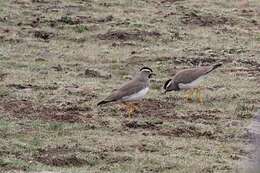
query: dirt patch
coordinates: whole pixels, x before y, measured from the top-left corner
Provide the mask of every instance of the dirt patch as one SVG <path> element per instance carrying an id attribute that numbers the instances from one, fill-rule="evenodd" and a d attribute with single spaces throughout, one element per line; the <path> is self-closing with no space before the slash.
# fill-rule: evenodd
<path id="1" fill-rule="evenodd" d="M 161 3 L 174 3 L 178 1 L 185 1 L 183 0 L 162 0 Z"/>
<path id="2" fill-rule="evenodd" d="M 109 79 L 113 76 L 112 75 L 103 71 L 102 71 L 95 69 L 86 69 L 84 73 L 85 74 L 80 76 L 82 76 L 90 78 L 100 78 Z"/>
<path id="3" fill-rule="evenodd" d="M 77 146 L 75 146 L 69 147 L 65 145 L 62 146 L 58 146 L 53 148 L 49 147 L 43 150 L 39 150 L 38 154 L 34 156 L 35 160 L 44 164 L 48 165 L 61 167 L 70 166 L 75 166 L 77 167 L 82 166 L 86 164 L 88 164 L 87 160 L 80 158 L 75 154 L 78 152 L 85 152 Z"/>
<path id="4" fill-rule="evenodd" d="M 181 18 L 182 23 L 191 25 L 206 26 L 223 25 L 227 24 L 228 25 L 234 25 L 235 23 L 236 22 L 232 19 L 222 15 L 210 13 L 203 13 L 200 11 L 193 9 L 184 13 L 184 16 L 182 17 Z"/>
<path id="5" fill-rule="evenodd" d="M 175 56 L 166 56 L 158 57 L 153 60 L 148 59 L 150 60 L 147 61 L 170 61 L 177 65 L 181 64 L 197 66 L 195 65 L 211 65 L 218 62 L 227 63 L 231 63 L 232 61 L 231 59 L 227 58 L 216 58 L 215 56 L 213 57 L 201 55 L 196 56 L 198 57 L 191 57 Z M 137 62 L 138 62 L 136 58 L 135 64 Z M 193 55 L 194 56 L 194 52 Z M 142 60 L 141 58 L 140 60 Z"/>
<path id="6" fill-rule="evenodd" d="M 39 38 L 44 40 L 48 40 L 53 37 L 54 37 L 54 33 L 45 31 L 40 31 L 38 30 L 33 32 L 34 36 L 34 37 Z"/>
<path id="7" fill-rule="evenodd" d="M 208 110 L 206 111 L 188 111 L 185 115 L 181 114 L 183 115 L 179 115 L 175 118 L 177 119 L 181 119 L 191 122 L 193 122 L 197 120 L 206 120 L 210 122 L 213 121 L 217 121 L 221 119 L 222 118 L 216 115 L 219 113 L 221 114 L 221 111 L 217 110 Z"/>
<path id="8" fill-rule="evenodd" d="M 74 25 L 79 24 L 84 22 L 80 19 L 82 18 L 76 17 L 67 16 L 63 16 L 57 21 L 65 24 Z"/>
<path id="9" fill-rule="evenodd" d="M 124 121 L 122 124 L 123 127 L 131 128 L 136 129 L 140 128 L 145 129 L 158 129 L 157 125 L 159 124 L 163 124 L 163 122 L 161 121 L 156 122 L 142 121 Z"/>
<path id="10" fill-rule="evenodd" d="M 133 148 L 134 150 L 137 149 L 141 152 L 152 152 L 150 153 L 154 152 L 158 152 L 160 151 L 157 145 L 146 144 L 144 143 L 142 144 L 130 145 L 129 147 Z"/>
<path id="11" fill-rule="evenodd" d="M 0 40 L 4 42 L 8 42 L 17 43 L 22 42 L 22 38 L 21 40 L 20 35 L 21 34 L 16 28 L 10 27 L 1 27 L 0 30 Z"/>
<path id="12" fill-rule="evenodd" d="M 45 23 L 49 23 L 50 26 L 53 27 L 64 24 L 71 25 L 77 25 L 85 23 L 90 23 L 97 24 L 109 22 L 113 20 L 115 18 L 111 15 L 105 16 L 106 17 L 95 18 L 91 16 L 85 16 L 81 15 L 75 16 L 71 16 L 65 15 L 67 16 L 62 16 L 58 19 L 56 20 L 46 20 L 42 22 Z"/>
<path id="13" fill-rule="evenodd" d="M 61 167 L 66 166 L 82 166 L 87 163 L 86 160 L 79 158 L 75 155 L 65 156 L 50 157 L 47 153 L 47 155 L 44 155 L 36 158 L 37 161 L 48 165 Z"/>
<path id="14" fill-rule="evenodd" d="M 12 88 L 19 90 L 27 89 L 42 90 L 54 90 L 58 89 L 58 86 L 42 86 L 27 84 L 9 84 L 5 87 Z"/>
<path id="15" fill-rule="evenodd" d="M 232 68 L 224 70 L 227 73 L 235 74 L 237 76 L 255 77 L 259 77 L 260 75 L 260 67 L 258 68 L 245 68 L 239 67 L 241 68 Z"/>
<path id="16" fill-rule="evenodd" d="M 7 78 L 8 74 L 9 73 L 1 73 L 1 70 L 0 72 L 0 81 L 3 81 Z"/>
<path id="17" fill-rule="evenodd" d="M 92 166 L 97 163 L 97 159 L 100 159 L 104 161 L 108 164 L 112 164 L 124 162 L 131 160 L 133 158 L 129 156 L 116 153 L 109 153 L 111 152 L 108 148 L 104 148 L 100 150 L 89 150 L 81 148 L 80 146 L 76 144 L 77 145 L 71 146 L 64 145 L 52 147 L 49 146 L 44 149 L 39 149 L 37 154 L 34 155 L 35 160 L 44 164 L 52 166 L 64 167 L 75 166 L 79 167 L 85 165 L 90 165 Z M 82 155 L 81 157 L 78 155 Z"/>
<path id="18" fill-rule="evenodd" d="M 122 41 L 133 40 L 138 40 L 143 41 L 148 38 L 157 38 L 161 36 L 162 35 L 158 32 L 154 31 L 145 31 L 139 30 L 125 31 L 121 31 L 117 30 L 119 31 L 108 31 L 107 33 L 103 34 L 101 34 L 97 35 L 98 38 L 102 40 L 118 40 Z"/>
<path id="19" fill-rule="evenodd" d="M 8 112 L 16 116 L 18 117 L 16 118 L 21 118 L 24 117 L 20 114 L 31 114 L 36 112 L 34 111 L 36 111 L 32 102 L 23 100 L 19 100 L 3 101 L 3 99 L 0 103 L 0 110 L 2 110 L 6 112 Z"/>
<path id="20" fill-rule="evenodd" d="M 81 110 L 77 108 L 69 109 L 65 110 L 60 108 L 52 107 L 46 108 L 46 107 L 41 110 L 40 108 L 40 116 L 42 119 L 51 121 L 53 120 L 63 122 L 67 122 L 72 123 L 76 122 L 80 122 L 84 123 L 89 121 L 87 120 L 92 117 L 91 115 L 87 116 L 84 116 L 82 111 Z"/>
<path id="21" fill-rule="evenodd" d="M 260 63 L 256 62 L 258 61 L 253 60 L 239 59 L 238 58 L 237 62 L 243 64 L 249 65 L 253 67 L 256 67 L 260 72 Z"/>
<path id="22" fill-rule="evenodd" d="M 30 101 L 24 100 L 2 100 L 0 103 L 0 110 L 4 111 L 9 113 L 9 116 L 16 118 L 22 119 L 26 118 L 31 119 L 42 119 L 48 121 L 68 122 L 70 123 L 79 122 L 84 123 L 89 121 L 92 117 L 92 115 L 86 115 L 83 113 L 90 111 L 90 108 L 83 108 L 76 106 L 72 106 L 65 108 L 60 108 L 52 105 L 48 106 L 40 106 Z"/>
<path id="23" fill-rule="evenodd" d="M 214 139 L 216 138 L 214 132 L 213 132 L 209 130 L 203 130 L 198 128 L 194 126 L 184 125 L 179 126 L 174 128 L 162 128 L 159 132 L 158 130 L 158 134 L 163 136 L 180 137 L 205 137 L 209 139 Z"/>
<path id="24" fill-rule="evenodd" d="M 119 155 L 115 156 L 107 155 L 107 156 L 104 160 L 107 162 L 105 163 L 111 164 L 120 163 L 133 160 L 133 158 L 129 156 L 125 156 Z"/>
<path id="25" fill-rule="evenodd" d="M 139 108 L 136 112 L 137 116 L 154 117 L 159 117 L 163 119 L 171 119 L 175 117 L 176 113 L 174 110 L 175 106 L 175 103 L 172 102 L 168 102 L 156 100 L 151 99 L 147 99 L 137 103 L 137 105 Z M 128 116 L 126 113 L 125 116 Z"/>

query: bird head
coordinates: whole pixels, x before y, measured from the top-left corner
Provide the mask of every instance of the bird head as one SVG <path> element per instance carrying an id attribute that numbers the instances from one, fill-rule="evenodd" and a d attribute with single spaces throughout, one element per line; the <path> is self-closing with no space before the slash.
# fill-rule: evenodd
<path id="1" fill-rule="evenodd" d="M 147 67 L 142 67 L 140 70 L 140 72 L 141 76 L 142 76 L 149 79 L 150 78 L 153 76 L 155 76 L 155 72 L 154 74 L 153 71 L 151 68 Z"/>

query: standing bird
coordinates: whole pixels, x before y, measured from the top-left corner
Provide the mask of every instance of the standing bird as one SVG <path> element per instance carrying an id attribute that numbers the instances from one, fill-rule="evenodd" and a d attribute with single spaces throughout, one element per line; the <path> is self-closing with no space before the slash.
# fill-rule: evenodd
<path id="1" fill-rule="evenodd" d="M 102 101 L 97 104 L 98 106 L 104 104 L 111 102 L 122 101 L 125 106 L 127 107 L 129 115 L 131 115 L 137 108 L 131 102 L 128 106 L 127 102 L 130 101 L 134 101 L 142 99 L 145 96 L 149 89 L 149 80 L 154 74 L 151 68 L 147 67 L 144 67 L 140 69 L 140 70 L 134 78 L 123 85 L 118 89 L 114 91 L 112 91 L 112 93 Z"/>
<path id="2" fill-rule="evenodd" d="M 189 69 L 182 70 L 176 73 L 176 74 L 173 78 L 166 81 L 163 88 L 165 93 L 174 90 L 174 91 L 185 90 L 191 90 L 191 92 L 188 91 L 187 96 L 186 95 L 187 100 L 190 100 L 195 90 L 197 98 L 202 104 L 203 101 L 201 95 L 201 89 L 198 85 L 206 76 L 208 74 L 214 70 L 222 65 L 222 63 L 219 63 L 211 66 L 205 66 Z"/>

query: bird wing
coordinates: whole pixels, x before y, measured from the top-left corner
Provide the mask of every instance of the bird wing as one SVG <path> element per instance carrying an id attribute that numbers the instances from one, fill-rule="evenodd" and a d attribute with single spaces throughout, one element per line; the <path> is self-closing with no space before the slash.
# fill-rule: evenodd
<path id="1" fill-rule="evenodd" d="M 116 101 L 121 99 L 125 96 L 128 96 L 134 94 L 138 92 L 147 86 L 142 82 L 137 80 L 132 80 L 128 82 L 123 85 L 118 89 L 113 91 L 112 92 L 106 99 L 104 99 L 105 102 L 109 102 Z"/>
<path id="2" fill-rule="evenodd" d="M 185 84 L 190 83 L 195 80 L 199 78 L 200 77 L 205 75 L 211 71 L 213 67 L 211 66 L 205 66 L 201 67 L 195 68 L 183 70 L 179 72 L 174 76 L 173 80 L 177 83 L 181 83 Z"/>

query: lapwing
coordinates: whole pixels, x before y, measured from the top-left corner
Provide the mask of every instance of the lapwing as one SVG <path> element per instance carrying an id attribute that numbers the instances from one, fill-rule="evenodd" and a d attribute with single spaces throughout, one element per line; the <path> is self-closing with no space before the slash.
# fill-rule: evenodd
<path id="1" fill-rule="evenodd" d="M 134 101 L 141 100 L 146 95 L 149 89 L 149 80 L 154 74 L 152 69 L 148 67 L 142 67 L 140 70 L 133 79 L 129 81 L 124 84 L 118 89 L 114 90 L 111 94 L 102 101 L 97 104 L 98 106 L 101 105 L 111 102 L 116 102 L 118 101 L 123 103 L 127 108 L 129 116 L 138 108 L 130 101 Z"/>
<path id="2" fill-rule="evenodd" d="M 199 87 L 199 83 L 211 72 L 222 65 L 222 63 L 217 63 L 217 64 L 210 66 L 203 66 L 195 68 L 188 69 L 182 70 L 176 73 L 176 74 L 173 78 L 166 81 L 163 87 L 164 89 L 164 93 L 171 91 L 190 90 L 191 92 L 188 91 L 186 98 L 189 100 L 190 100 L 194 92 L 195 91 L 197 98 L 202 104 L 203 101 L 201 95 L 201 87 Z"/>

